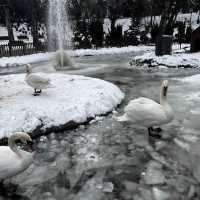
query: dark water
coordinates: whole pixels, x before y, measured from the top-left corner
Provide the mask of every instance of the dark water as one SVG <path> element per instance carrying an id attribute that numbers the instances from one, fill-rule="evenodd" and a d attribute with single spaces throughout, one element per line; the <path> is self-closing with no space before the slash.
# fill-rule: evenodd
<path id="1" fill-rule="evenodd" d="M 134 69 L 128 65 L 128 62 L 133 55 L 129 54 L 117 55 L 97 56 L 77 58 L 74 60 L 79 64 L 80 69 L 73 71 L 66 71 L 63 73 L 81 74 L 103 79 L 111 82 L 119 86 L 126 96 L 124 101 L 117 110 L 119 113 L 123 113 L 123 108 L 129 100 L 142 96 L 148 97 L 159 101 L 159 90 L 160 84 L 163 79 L 168 79 L 170 84 L 169 93 L 169 101 L 175 112 L 175 120 L 170 124 L 163 126 L 162 138 L 158 140 L 148 137 L 147 130 L 129 123 L 119 123 L 114 120 L 112 114 L 106 117 L 97 118 L 89 125 L 80 127 L 76 130 L 68 131 L 39 138 L 35 142 L 36 153 L 34 163 L 29 169 L 6 183 L 12 182 L 12 187 L 7 186 L 3 191 L 2 199 L 65 200 L 169 200 L 185 200 L 200 199 L 200 189 L 198 179 L 200 182 L 200 149 L 198 129 L 198 121 L 195 131 L 193 124 L 185 128 L 185 118 L 191 123 L 190 111 L 196 109 L 200 103 L 198 97 L 199 85 L 184 83 L 181 81 L 184 77 L 199 73 L 192 69 L 185 70 L 183 69 L 172 69 L 164 70 L 152 69 L 146 70 Z M 11 73 L 19 72 L 23 72 L 23 67 L 15 69 L 11 69 Z M 48 66 L 50 63 L 39 63 L 38 66 Z M 1 73 L 9 73 L 5 71 Z"/>

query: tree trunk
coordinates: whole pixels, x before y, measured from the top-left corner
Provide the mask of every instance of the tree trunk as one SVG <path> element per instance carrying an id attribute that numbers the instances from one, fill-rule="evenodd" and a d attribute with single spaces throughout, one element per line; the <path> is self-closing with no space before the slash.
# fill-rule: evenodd
<path id="1" fill-rule="evenodd" d="M 156 41 L 156 48 L 155 53 L 157 56 L 161 56 L 163 55 L 167 52 L 169 52 L 170 55 L 171 49 L 172 48 L 167 49 L 169 50 L 165 49 L 166 48 L 171 46 L 170 45 L 166 44 L 172 40 L 168 39 L 167 39 L 164 37 L 163 36 L 165 33 L 166 28 L 168 20 L 169 20 L 170 10 L 170 1 L 165 1 L 165 5 L 164 9 L 162 13 L 161 20 L 159 28 L 159 30 Z"/>
<path id="2" fill-rule="evenodd" d="M 165 3 L 165 7 L 162 13 L 161 20 L 159 28 L 159 31 L 158 36 L 160 36 L 164 34 L 165 32 L 166 27 L 168 18 L 169 18 L 170 1 L 166 1 Z"/>
<path id="3" fill-rule="evenodd" d="M 38 24 L 36 19 L 33 19 L 32 22 L 32 30 L 33 44 L 36 49 L 40 48 L 39 47 L 38 31 Z"/>
<path id="4" fill-rule="evenodd" d="M 151 5 L 149 6 L 151 6 L 150 10 L 151 8 L 150 13 L 151 13 L 150 16 L 151 16 L 150 19 L 150 25 L 152 28 L 153 24 L 153 8 L 154 2 L 155 1 L 151 0 Z"/>
<path id="5" fill-rule="evenodd" d="M 37 14 L 37 10 L 36 12 L 37 6 L 37 2 L 34 0 L 33 0 L 32 7 L 33 11 L 32 9 L 32 30 L 33 44 L 37 51 L 39 48 L 39 44 L 38 29 L 38 22 L 37 18 L 38 20 Z"/>
<path id="6" fill-rule="evenodd" d="M 14 37 L 12 28 L 12 24 L 11 20 L 10 11 L 8 6 L 4 6 L 5 12 L 6 24 L 8 32 L 9 42 L 10 42 L 14 41 Z"/>

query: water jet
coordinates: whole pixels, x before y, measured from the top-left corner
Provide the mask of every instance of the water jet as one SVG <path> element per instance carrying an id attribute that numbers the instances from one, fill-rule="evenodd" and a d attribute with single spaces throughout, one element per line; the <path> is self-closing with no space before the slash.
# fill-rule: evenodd
<path id="1" fill-rule="evenodd" d="M 72 45 L 71 46 L 71 41 L 73 34 L 68 14 L 68 9 L 66 8 L 67 2 L 69 0 L 49 0 L 49 4 L 48 23 L 48 30 L 49 50 L 52 51 L 56 51 L 55 55 L 53 58 L 53 63 L 54 67 L 57 67 L 62 68 L 67 66 L 68 67 L 75 67 L 75 65 L 73 61 L 70 57 L 67 52 Z"/>

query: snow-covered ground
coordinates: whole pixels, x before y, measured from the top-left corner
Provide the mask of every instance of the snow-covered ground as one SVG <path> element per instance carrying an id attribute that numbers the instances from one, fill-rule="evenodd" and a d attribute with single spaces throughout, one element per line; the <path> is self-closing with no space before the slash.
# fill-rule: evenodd
<path id="1" fill-rule="evenodd" d="M 80 49 L 72 51 L 68 51 L 69 55 L 72 56 L 76 57 L 81 56 L 92 56 L 97 55 L 114 54 L 118 54 L 134 52 L 147 51 L 152 51 L 154 48 L 154 46 L 129 46 L 127 47 L 118 48 L 116 47 L 110 48 L 92 49 Z M 24 56 L 10 57 L 6 57 L 0 58 L 0 67 L 5 67 L 12 66 L 21 65 L 29 63 L 34 63 L 38 62 L 47 61 L 49 60 L 53 57 L 54 53 L 37 53 L 39 54 L 35 54 Z"/>
<path id="2" fill-rule="evenodd" d="M 174 54 L 172 55 L 156 56 L 154 52 L 151 52 L 143 54 L 144 55 L 134 57 L 130 62 L 131 65 L 147 67 L 162 67 L 181 68 L 179 67 L 188 68 L 199 68 L 200 66 L 200 53 L 183 53 L 183 52 L 178 50 L 174 50 Z"/>
<path id="3" fill-rule="evenodd" d="M 26 64 L 30 63 L 39 62 L 50 60 L 50 58 L 54 55 L 51 53 L 39 53 L 37 54 L 28 55 L 24 56 L 8 57 L 4 57 L 0 58 L 0 67 L 11 67 L 13 64 L 13 66 Z"/>
<path id="4" fill-rule="evenodd" d="M 181 79 L 182 82 L 191 83 L 199 84 L 200 86 L 200 74 L 196 74 L 198 75 L 195 75 L 183 78 L 184 79 Z"/>
<path id="5" fill-rule="evenodd" d="M 106 48 L 96 49 L 98 50 L 92 49 L 81 49 L 75 50 L 71 52 L 70 53 L 71 56 L 90 56 L 97 55 L 114 54 L 119 54 L 135 52 L 148 51 L 150 51 L 154 49 L 154 46 L 148 46 L 142 45 L 140 46 L 132 46 L 117 48 L 119 47 Z"/>
<path id="6" fill-rule="evenodd" d="M 81 76 L 57 74 L 48 74 L 48 76 L 51 80 L 54 87 L 43 91 L 40 96 L 32 96 L 33 91 L 24 81 L 25 74 L 4 76 L 0 77 L 1 92 L 0 97 L 0 111 L 1 115 L 0 120 L 0 138 L 11 135 L 17 131 L 22 131 L 31 132 L 41 125 L 44 130 L 49 127 L 63 125 L 71 121 L 78 123 L 86 122 L 88 118 L 103 114 L 113 110 L 121 102 L 125 95 L 114 85 L 108 82 L 102 80 Z"/>
<path id="7" fill-rule="evenodd" d="M 130 61 L 131 65 L 141 66 L 148 67 L 165 67 L 178 68 L 182 67 L 185 68 L 200 68 L 200 53 L 192 53 L 190 54 L 188 53 L 170 55 L 158 56 L 155 55 L 155 53 L 147 53 L 141 56 L 137 56 Z"/>
<path id="8" fill-rule="evenodd" d="M 131 46 L 118 48 L 116 47 L 109 48 L 93 49 L 82 49 L 72 50 L 68 51 L 68 54 L 73 57 L 87 56 L 102 55 L 123 54 L 127 53 L 146 52 L 150 52 L 154 51 L 155 47 L 156 46 L 148 46 L 142 45 L 140 46 Z M 9 67 L 13 66 L 22 65 L 30 63 L 35 63 L 39 62 L 48 61 L 54 57 L 54 53 L 37 53 L 39 54 L 34 54 L 30 55 L 13 57 L 6 57 L 0 58 L 0 67 Z M 179 45 L 173 45 L 173 51 L 176 52 L 180 52 L 184 51 L 184 49 L 190 47 L 188 46 L 190 45 L 186 44 L 182 46 L 182 50 L 179 50 Z M 143 56 L 148 55 L 147 53 Z"/>

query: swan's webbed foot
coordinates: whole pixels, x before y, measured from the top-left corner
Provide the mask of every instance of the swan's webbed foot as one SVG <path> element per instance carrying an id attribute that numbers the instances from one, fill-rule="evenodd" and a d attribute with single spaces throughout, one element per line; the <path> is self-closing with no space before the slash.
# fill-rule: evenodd
<path id="1" fill-rule="evenodd" d="M 34 92 L 33 96 L 39 96 L 40 95 L 42 91 L 40 90 L 34 89 L 35 93 Z"/>
<path id="2" fill-rule="evenodd" d="M 156 132 L 155 134 L 154 130 L 157 130 L 152 128 L 154 127 L 150 127 L 149 129 L 148 127 L 148 133 L 150 137 L 155 137 L 153 138 L 160 139 L 162 137 L 161 134 L 158 133 L 160 132 Z M 159 130 L 160 130 L 160 129 L 159 128 Z M 153 132 L 154 132 L 154 133 L 153 134 Z"/>

